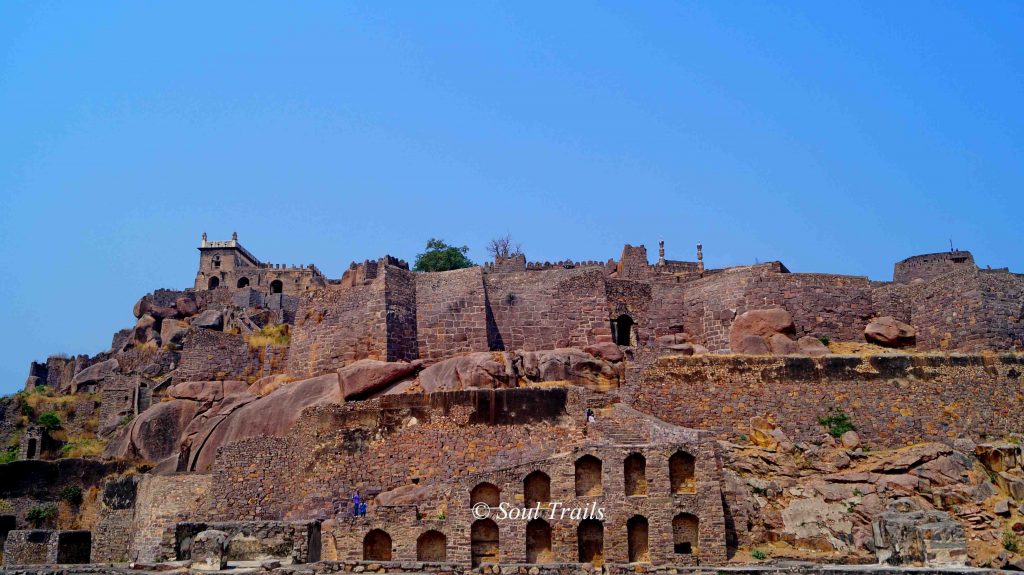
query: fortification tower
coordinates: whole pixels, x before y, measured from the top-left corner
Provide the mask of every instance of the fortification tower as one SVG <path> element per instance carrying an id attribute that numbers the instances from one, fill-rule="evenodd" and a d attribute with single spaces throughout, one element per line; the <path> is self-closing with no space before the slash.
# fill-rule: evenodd
<path id="1" fill-rule="evenodd" d="M 326 286 L 326 281 L 322 273 L 313 264 L 297 266 L 262 262 L 239 243 L 237 233 L 232 233 L 231 239 L 226 241 L 209 241 L 204 231 L 199 248 L 200 254 L 200 263 L 194 286 L 197 291 L 213 290 L 220 288 L 235 290 L 251 289 L 266 294 L 277 294 L 296 295 L 309 289 Z"/>

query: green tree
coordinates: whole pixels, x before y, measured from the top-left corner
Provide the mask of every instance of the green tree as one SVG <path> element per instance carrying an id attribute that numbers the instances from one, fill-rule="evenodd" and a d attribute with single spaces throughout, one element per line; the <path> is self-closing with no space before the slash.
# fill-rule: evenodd
<path id="1" fill-rule="evenodd" d="M 468 246 L 457 247 L 446 244 L 443 240 L 432 238 L 427 243 L 425 252 L 417 255 L 414 268 L 416 271 L 427 272 L 438 272 L 471 267 L 475 265 L 466 255 L 468 251 Z"/>

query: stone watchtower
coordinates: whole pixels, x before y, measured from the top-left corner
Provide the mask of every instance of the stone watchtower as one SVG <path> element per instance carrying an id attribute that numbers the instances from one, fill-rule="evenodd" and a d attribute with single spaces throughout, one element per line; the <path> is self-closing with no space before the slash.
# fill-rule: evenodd
<path id="1" fill-rule="evenodd" d="M 214 290 L 222 288 L 233 290 L 254 290 L 261 293 L 271 295 L 277 294 L 296 295 L 301 292 L 326 285 L 325 278 L 315 265 L 287 265 L 262 262 L 240 244 L 236 233 L 227 241 L 209 241 L 204 231 L 199 249 L 200 253 L 200 263 L 194 287 L 198 291 Z"/>

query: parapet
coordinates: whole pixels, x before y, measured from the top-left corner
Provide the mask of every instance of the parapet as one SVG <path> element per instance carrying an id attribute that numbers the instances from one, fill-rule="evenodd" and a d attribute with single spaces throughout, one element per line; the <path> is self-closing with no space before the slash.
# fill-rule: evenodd
<path id="1" fill-rule="evenodd" d="M 952 251 L 914 256 L 896 263 L 894 267 L 893 281 L 897 283 L 910 283 L 915 280 L 929 280 L 948 273 L 964 269 L 977 269 L 972 255 L 969 251 L 953 250 Z"/>

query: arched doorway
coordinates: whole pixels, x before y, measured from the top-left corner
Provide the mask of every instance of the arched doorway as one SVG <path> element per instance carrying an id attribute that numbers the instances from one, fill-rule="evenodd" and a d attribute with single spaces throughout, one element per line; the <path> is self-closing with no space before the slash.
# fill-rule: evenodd
<path id="1" fill-rule="evenodd" d="M 550 502 L 550 477 L 545 473 L 539 470 L 531 473 L 524 478 L 524 500 L 525 506 L 529 508 L 534 507 L 539 504 L 546 504 Z"/>
<path id="2" fill-rule="evenodd" d="M 246 277 L 241 277 L 237 282 L 237 288 L 244 288 L 249 286 L 250 284 L 249 279 Z"/>
<path id="3" fill-rule="evenodd" d="M 688 513 L 680 513 L 675 516 L 672 521 L 674 552 L 677 554 L 692 554 L 698 552 L 699 521 L 697 517 Z"/>
<path id="4" fill-rule="evenodd" d="M 639 496 L 647 494 L 646 465 L 646 460 L 640 453 L 633 453 L 626 458 L 623 465 L 625 488 L 625 494 L 628 496 Z"/>
<path id="5" fill-rule="evenodd" d="M 580 522 L 577 529 L 578 557 L 579 562 L 584 563 L 591 563 L 595 565 L 601 565 L 604 561 L 603 536 L 603 524 L 595 519 L 588 519 Z"/>
<path id="6" fill-rule="evenodd" d="M 620 346 L 629 346 L 634 345 L 632 336 L 633 328 L 635 323 L 629 315 L 623 314 L 618 317 L 614 322 L 613 329 L 615 336 L 615 343 Z"/>
<path id="7" fill-rule="evenodd" d="M 637 515 L 631 518 L 627 522 L 628 555 L 630 563 L 650 563 L 649 542 L 648 544 L 649 526 L 648 521 L 645 517 Z"/>
<path id="8" fill-rule="evenodd" d="M 553 561 L 552 544 L 552 530 L 550 525 L 544 519 L 534 519 L 529 522 L 526 527 L 526 563 L 549 563 Z"/>
<path id="9" fill-rule="evenodd" d="M 433 530 L 422 533 L 417 540 L 417 560 L 429 562 L 442 562 L 446 561 L 446 536 L 441 532 Z"/>
<path id="10" fill-rule="evenodd" d="M 695 492 L 696 487 L 695 480 L 695 461 L 693 456 L 683 451 L 678 451 L 670 457 L 669 464 L 671 491 L 673 493 L 690 493 Z"/>
<path id="11" fill-rule="evenodd" d="M 601 495 L 602 491 L 601 475 L 602 469 L 602 464 L 599 459 L 591 455 L 585 455 L 577 460 L 575 464 L 575 491 L 577 496 L 596 496 Z"/>
<path id="12" fill-rule="evenodd" d="M 485 482 L 475 485 L 470 493 L 470 505 L 471 507 L 479 503 L 485 503 L 492 508 L 498 506 L 500 502 L 500 489 L 496 486 L 490 483 Z"/>
<path id="13" fill-rule="evenodd" d="M 378 529 L 373 529 L 364 537 L 363 548 L 363 559 L 369 561 L 390 561 L 392 557 L 392 540 L 389 534 L 382 530 Z"/>
<path id="14" fill-rule="evenodd" d="M 219 287 L 220 281 L 218 277 L 214 276 L 209 278 L 208 283 L 208 289 L 211 290 L 215 289 Z"/>
<path id="15" fill-rule="evenodd" d="M 471 563 L 474 568 L 485 563 L 497 563 L 499 560 L 499 532 L 497 524 L 492 519 L 482 519 L 474 522 L 471 527 Z"/>
<path id="16" fill-rule="evenodd" d="M 270 289 L 272 294 L 279 294 L 283 292 L 283 282 L 280 280 L 273 280 L 270 284 Z"/>

